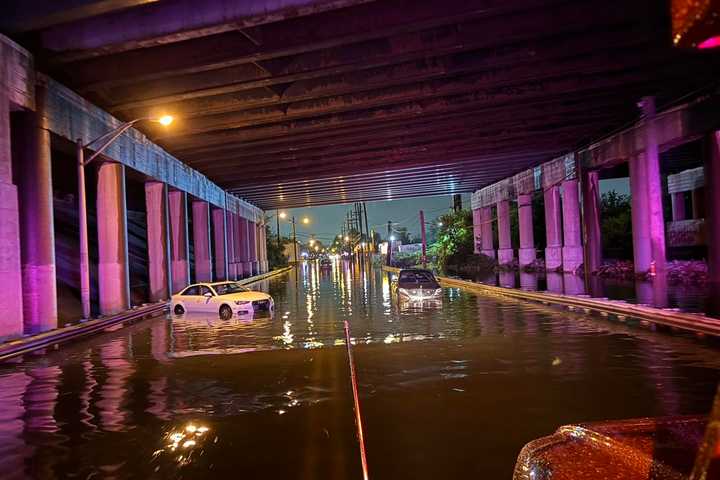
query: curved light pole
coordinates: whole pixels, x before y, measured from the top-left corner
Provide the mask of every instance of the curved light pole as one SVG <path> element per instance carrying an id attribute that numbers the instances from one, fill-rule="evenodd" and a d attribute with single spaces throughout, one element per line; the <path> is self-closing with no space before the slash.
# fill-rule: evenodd
<path id="1" fill-rule="evenodd" d="M 83 319 L 90 319 L 90 287 L 87 212 L 85 180 L 85 167 L 93 161 L 100 155 L 120 136 L 140 121 L 148 120 L 157 122 L 165 126 L 171 125 L 173 116 L 166 115 L 161 117 L 143 117 L 122 124 L 113 130 L 83 145 L 82 139 L 77 139 L 76 143 L 78 186 L 78 204 L 80 239 L 80 287 Z M 101 141 L 105 141 L 86 161 L 84 158 L 84 149 Z"/>

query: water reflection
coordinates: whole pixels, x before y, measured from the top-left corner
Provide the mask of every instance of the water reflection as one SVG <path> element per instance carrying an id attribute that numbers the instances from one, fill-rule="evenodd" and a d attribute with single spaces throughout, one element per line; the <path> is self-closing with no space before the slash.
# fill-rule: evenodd
<path id="1" fill-rule="evenodd" d="M 471 280 L 491 285 L 512 288 L 519 288 L 530 291 L 544 291 L 557 294 L 577 295 L 620 300 L 662 308 L 675 308 L 690 312 L 703 312 L 710 316 L 720 317 L 720 302 L 708 287 L 697 285 L 669 284 L 665 276 L 659 275 L 649 280 L 628 280 L 603 278 L 592 275 L 587 280 L 584 276 L 566 273 L 552 272 L 543 273 L 502 271 L 497 273 L 483 272 L 466 276 Z"/>
<path id="2" fill-rule="evenodd" d="M 388 478 L 459 478 L 473 472 L 484 478 L 508 478 L 518 450 L 528 439 L 549 433 L 561 423 L 633 416 L 706 413 L 720 372 L 720 356 L 714 346 L 691 337 L 663 335 L 588 316 L 506 298 L 477 296 L 456 288 L 446 288 L 440 301 L 406 305 L 393 294 L 388 276 L 359 263 L 339 259 L 328 270 L 309 263 L 295 273 L 262 284 L 276 300 L 276 315 L 226 320 L 196 314 L 154 319 L 75 344 L 42 357 L 30 356 L 23 363 L 0 365 L 0 449 L 4 478 L 256 478 L 266 476 L 289 478 L 360 478 L 345 349 L 342 321 L 350 320 L 367 431 L 369 460 L 376 476 Z M 574 281 L 558 274 L 566 290 Z M 520 276 L 520 286 L 532 285 L 533 280 Z"/>

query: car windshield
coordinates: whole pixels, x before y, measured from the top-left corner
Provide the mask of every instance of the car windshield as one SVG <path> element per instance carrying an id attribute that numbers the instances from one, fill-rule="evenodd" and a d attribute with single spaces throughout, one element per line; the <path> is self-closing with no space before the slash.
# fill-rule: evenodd
<path id="1" fill-rule="evenodd" d="M 214 288 L 218 295 L 224 295 L 245 292 L 251 291 L 249 289 L 238 284 L 229 282 L 230 283 L 225 283 L 213 285 L 213 289 Z"/>
<path id="2" fill-rule="evenodd" d="M 431 273 L 426 272 L 404 271 L 400 273 L 399 281 L 405 283 L 416 283 L 435 282 L 434 278 Z"/>

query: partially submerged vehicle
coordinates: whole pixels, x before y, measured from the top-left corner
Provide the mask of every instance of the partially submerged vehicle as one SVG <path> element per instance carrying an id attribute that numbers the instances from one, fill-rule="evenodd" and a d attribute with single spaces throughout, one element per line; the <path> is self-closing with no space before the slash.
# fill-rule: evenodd
<path id="1" fill-rule="evenodd" d="M 271 296 L 263 292 L 253 291 L 235 282 L 216 282 L 214 283 L 201 283 L 189 285 L 180 292 L 172 296 L 171 303 L 171 310 L 178 315 L 188 312 L 201 312 L 206 313 L 215 312 L 224 320 L 230 319 L 235 315 L 244 315 L 260 311 L 272 311 L 274 307 L 274 302 Z"/>
<path id="2" fill-rule="evenodd" d="M 417 301 L 432 300 L 436 300 L 442 297 L 442 288 L 431 271 L 423 269 L 401 269 L 393 286 L 398 295 L 401 300 Z"/>

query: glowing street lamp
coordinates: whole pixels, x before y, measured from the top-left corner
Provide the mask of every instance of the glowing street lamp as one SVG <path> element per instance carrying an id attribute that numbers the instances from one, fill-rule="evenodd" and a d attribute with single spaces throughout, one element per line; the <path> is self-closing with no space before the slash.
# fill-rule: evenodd
<path id="1" fill-rule="evenodd" d="M 310 222 L 309 218 L 308 217 L 304 217 L 302 220 L 302 223 L 305 224 L 309 224 Z"/>
<path id="2" fill-rule="evenodd" d="M 281 212 L 278 214 L 279 218 L 285 219 L 287 216 L 286 212 Z"/>
<path id="3" fill-rule="evenodd" d="M 90 318 L 90 282 L 87 214 L 87 205 L 85 181 L 85 167 L 97 158 L 117 139 L 136 124 L 142 121 L 150 121 L 159 123 L 167 128 L 174 120 L 171 115 L 164 115 L 159 117 L 141 117 L 125 123 L 87 143 L 83 143 L 82 139 L 77 139 L 76 144 L 78 187 L 78 210 L 80 237 L 80 250 L 79 254 L 80 260 L 80 288 L 83 319 Z M 86 161 L 84 157 L 85 149 L 99 142 L 103 142 Z"/>

